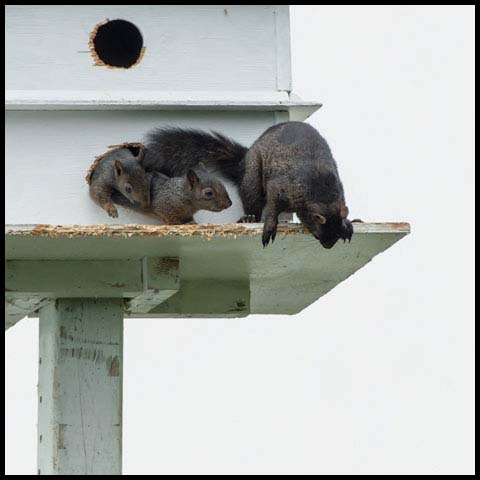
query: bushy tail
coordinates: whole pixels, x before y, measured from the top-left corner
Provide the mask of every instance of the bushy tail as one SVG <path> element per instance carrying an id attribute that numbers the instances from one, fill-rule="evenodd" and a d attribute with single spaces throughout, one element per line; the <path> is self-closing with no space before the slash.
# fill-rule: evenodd
<path id="1" fill-rule="evenodd" d="M 142 163 L 146 171 L 158 171 L 171 177 L 185 175 L 189 168 L 197 166 L 199 162 L 203 162 L 209 171 L 221 174 L 235 183 L 239 183 L 244 173 L 244 158 L 248 149 L 235 141 L 217 132 L 208 133 L 200 130 L 167 127 L 153 130 L 147 135 L 146 150 Z"/>

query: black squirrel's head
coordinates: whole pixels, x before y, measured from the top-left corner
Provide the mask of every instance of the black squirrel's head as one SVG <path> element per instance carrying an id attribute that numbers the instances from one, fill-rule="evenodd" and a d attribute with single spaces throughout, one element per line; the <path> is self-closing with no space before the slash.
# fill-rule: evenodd
<path id="1" fill-rule="evenodd" d="M 147 208 L 150 204 L 150 177 L 136 159 L 132 159 L 124 160 L 116 159 L 113 165 L 117 188 L 121 194 L 125 196 L 132 204 L 141 208 Z"/>
<path id="2" fill-rule="evenodd" d="M 188 185 L 192 192 L 192 197 L 195 207 L 199 210 L 206 210 L 215 212 L 219 212 L 228 208 L 233 204 L 224 185 L 217 177 L 209 172 L 201 162 L 195 169 L 189 169 L 186 175 Z"/>
<path id="3" fill-rule="evenodd" d="M 348 214 L 348 209 L 343 202 L 337 202 L 333 204 L 308 203 L 305 209 L 297 213 L 302 222 L 324 248 L 329 249 L 333 247 L 339 239 L 347 240 L 351 240 L 353 233 L 353 227 L 351 223 L 347 218 Z"/>

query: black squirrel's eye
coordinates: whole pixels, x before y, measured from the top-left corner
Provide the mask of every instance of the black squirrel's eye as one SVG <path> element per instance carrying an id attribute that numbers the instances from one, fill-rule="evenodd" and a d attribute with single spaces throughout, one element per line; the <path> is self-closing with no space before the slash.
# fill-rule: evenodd
<path id="1" fill-rule="evenodd" d="M 212 198 L 214 195 L 214 193 L 212 189 L 210 188 L 208 188 L 203 190 L 203 196 L 206 198 Z"/>
<path id="2" fill-rule="evenodd" d="M 130 184 L 126 184 L 125 187 L 125 189 L 126 193 L 130 194 L 134 191 L 133 190 Z"/>

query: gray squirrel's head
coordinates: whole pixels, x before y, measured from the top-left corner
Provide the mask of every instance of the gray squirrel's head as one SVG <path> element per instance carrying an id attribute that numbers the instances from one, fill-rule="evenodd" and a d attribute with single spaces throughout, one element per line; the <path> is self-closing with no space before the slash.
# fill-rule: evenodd
<path id="1" fill-rule="evenodd" d="M 202 163 L 199 163 L 195 170 L 190 168 L 186 175 L 188 185 L 191 190 L 193 203 L 198 210 L 206 210 L 215 212 L 219 212 L 230 207 L 232 203 L 224 184 L 216 177 L 208 171 Z"/>
<path id="2" fill-rule="evenodd" d="M 150 177 L 136 159 L 116 159 L 113 163 L 114 173 L 116 181 L 116 185 L 119 192 L 124 196 L 134 205 L 143 208 L 147 208 L 150 204 Z"/>
<path id="3" fill-rule="evenodd" d="M 329 249 L 333 247 L 339 239 L 348 240 L 350 241 L 353 234 L 353 227 L 351 223 L 347 218 L 348 214 L 348 209 L 344 202 L 341 201 L 330 204 L 315 203 L 309 202 L 306 207 L 301 211 L 297 212 L 298 217 L 307 228 L 313 235 L 321 243 L 324 248 Z"/>

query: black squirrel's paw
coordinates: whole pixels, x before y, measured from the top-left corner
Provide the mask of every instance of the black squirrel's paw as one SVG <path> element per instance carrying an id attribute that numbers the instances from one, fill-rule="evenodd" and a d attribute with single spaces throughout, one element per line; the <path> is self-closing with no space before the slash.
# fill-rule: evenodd
<path id="1" fill-rule="evenodd" d="M 264 249 L 269 243 L 271 239 L 271 241 L 273 245 L 276 236 L 277 228 L 276 226 L 272 227 L 268 227 L 265 223 L 262 238 L 262 242 Z"/>
<path id="2" fill-rule="evenodd" d="M 344 244 L 347 239 L 350 243 L 353 235 L 353 227 L 352 223 L 348 220 L 344 220 L 343 222 L 341 234 L 340 238 L 344 240 Z"/>
<path id="3" fill-rule="evenodd" d="M 110 217 L 114 218 L 118 218 L 118 211 L 116 207 L 112 205 L 112 206 L 107 207 L 107 212 Z"/>
<path id="4" fill-rule="evenodd" d="M 350 222 L 353 223 L 364 223 L 363 220 L 359 219 L 354 219 Z"/>
<path id="5" fill-rule="evenodd" d="M 256 222 L 256 218 L 255 215 L 248 214 L 241 217 L 237 222 L 238 223 L 254 223 Z"/>

